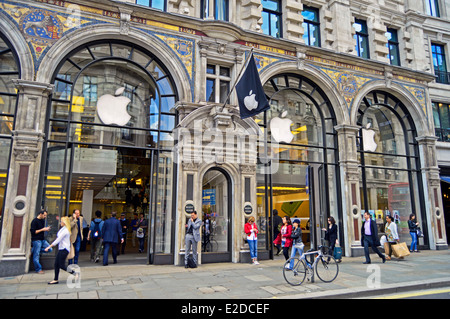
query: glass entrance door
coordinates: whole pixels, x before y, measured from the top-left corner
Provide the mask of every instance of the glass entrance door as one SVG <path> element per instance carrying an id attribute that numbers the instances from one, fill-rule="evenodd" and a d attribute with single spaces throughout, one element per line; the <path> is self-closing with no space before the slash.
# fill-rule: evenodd
<path id="1" fill-rule="evenodd" d="M 203 220 L 202 233 L 202 263 L 213 262 L 218 262 L 231 261 L 231 182 L 229 176 L 224 170 L 218 168 L 214 168 L 207 171 L 203 177 L 202 185 L 202 216 Z"/>

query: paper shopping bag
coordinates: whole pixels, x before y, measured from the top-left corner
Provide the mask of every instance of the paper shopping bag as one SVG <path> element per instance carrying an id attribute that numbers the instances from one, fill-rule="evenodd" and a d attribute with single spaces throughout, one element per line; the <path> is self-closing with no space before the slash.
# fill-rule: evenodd
<path id="1" fill-rule="evenodd" d="M 410 254 L 410 252 L 405 242 L 390 246 L 392 247 L 392 250 L 395 257 L 402 257 L 409 256 Z"/>

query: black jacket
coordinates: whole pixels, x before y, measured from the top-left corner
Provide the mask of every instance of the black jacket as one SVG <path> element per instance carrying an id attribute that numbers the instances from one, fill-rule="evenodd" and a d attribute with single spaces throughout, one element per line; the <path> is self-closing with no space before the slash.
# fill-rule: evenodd
<path id="1" fill-rule="evenodd" d="M 335 243 L 338 236 L 337 231 L 337 225 L 335 224 L 334 223 L 331 227 L 331 229 L 327 227 L 326 230 L 324 239 L 329 241 L 330 245 L 336 244 Z"/>
<path id="2" fill-rule="evenodd" d="M 302 231 L 300 227 L 297 227 L 296 229 L 293 228 L 291 235 L 292 240 L 293 238 L 293 245 L 298 244 L 300 244 L 302 241 Z"/>
<path id="3" fill-rule="evenodd" d="M 376 223 L 374 220 L 370 219 L 370 225 L 371 235 L 373 243 L 377 246 L 380 246 L 380 242 L 378 236 L 378 231 Z M 364 218 L 361 229 L 361 245 L 364 246 L 364 242 L 365 232 L 364 228 L 365 220 Z"/>

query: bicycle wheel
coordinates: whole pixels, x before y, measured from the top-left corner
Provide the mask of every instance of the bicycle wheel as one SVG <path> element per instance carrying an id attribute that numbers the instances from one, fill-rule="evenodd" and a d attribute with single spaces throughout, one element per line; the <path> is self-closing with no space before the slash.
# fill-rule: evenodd
<path id="1" fill-rule="evenodd" d="M 338 264 L 337 263 L 334 257 L 329 255 L 324 255 L 320 257 L 319 256 L 319 260 L 317 260 L 316 267 L 316 273 L 320 280 L 324 282 L 331 282 L 337 277 L 339 270 Z"/>
<path id="2" fill-rule="evenodd" d="M 290 285 L 297 286 L 302 284 L 306 277 L 307 271 L 304 261 L 297 258 L 291 258 L 286 261 L 286 262 L 283 267 L 283 275 L 285 279 Z M 290 268 L 290 264 L 292 259 L 294 260 L 294 264 L 292 269 Z"/>

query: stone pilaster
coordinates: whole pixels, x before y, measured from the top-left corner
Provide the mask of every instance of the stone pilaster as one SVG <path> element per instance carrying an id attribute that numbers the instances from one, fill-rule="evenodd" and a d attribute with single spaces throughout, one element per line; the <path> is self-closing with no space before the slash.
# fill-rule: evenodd
<path id="1" fill-rule="evenodd" d="M 339 147 L 340 153 L 340 159 L 339 164 L 341 172 L 341 178 L 343 205 L 343 216 L 345 237 L 345 248 L 347 256 L 357 256 L 362 255 L 361 244 L 360 245 L 361 236 L 360 232 L 361 218 L 360 171 L 358 165 L 356 139 L 360 127 L 351 125 L 339 125 L 335 127 L 338 134 Z"/>
<path id="2" fill-rule="evenodd" d="M 48 97 L 52 90 L 54 85 L 22 80 L 14 80 L 18 93 L 18 105 L 15 126 L 13 133 L 12 152 L 8 177 L 8 185 L 5 197 L 6 202 L 12 204 L 6 205 L 3 218 L 2 231 L 2 239 L 0 243 L 0 276 L 17 275 L 28 271 L 30 247 L 31 247 L 29 226 L 36 213 L 36 207 L 37 193 L 32 191 L 39 181 L 45 122 Z"/>
<path id="3" fill-rule="evenodd" d="M 444 209 L 441 194 L 441 186 L 438 166 L 436 156 L 436 145 L 437 137 L 433 136 L 423 136 L 416 138 L 419 144 L 419 150 L 421 159 L 423 164 L 421 170 L 425 201 L 424 201 L 427 220 L 427 230 L 429 235 L 430 247 L 432 249 L 448 249 L 444 217 Z"/>

